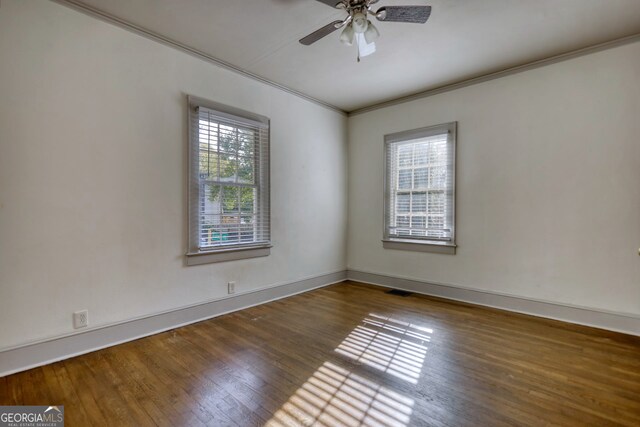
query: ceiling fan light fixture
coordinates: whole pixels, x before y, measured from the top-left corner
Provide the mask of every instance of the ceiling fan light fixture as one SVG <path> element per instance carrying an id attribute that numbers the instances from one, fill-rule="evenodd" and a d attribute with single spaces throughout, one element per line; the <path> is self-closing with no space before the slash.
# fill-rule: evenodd
<path id="1" fill-rule="evenodd" d="M 345 27 L 340 36 L 340 41 L 344 44 L 348 46 L 352 46 L 353 45 L 354 37 L 355 35 L 354 30 L 351 24 L 350 24 L 346 26 Z"/>
<path id="2" fill-rule="evenodd" d="M 367 43 L 370 44 L 374 42 L 375 40 L 379 38 L 380 34 L 376 27 L 375 27 L 371 21 L 368 21 L 368 26 L 364 34 L 364 37 Z"/>
<path id="3" fill-rule="evenodd" d="M 430 18 L 432 7 L 424 5 L 384 6 L 375 11 L 371 6 L 379 1 L 377 0 L 316 0 L 322 3 L 346 12 L 347 16 L 342 20 L 337 20 L 326 25 L 299 40 L 301 44 L 308 46 L 327 36 L 337 30 L 343 28 L 340 37 L 341 43 L 351 47 L 355 43 L 358 48 L 358 60 L 375 52 L 375 42 L 380 36 L 379 31 L 368 18 L 375 17 L 378 21 L 389 22 L 398 22 L 424 24 Z"/>
<path id="4" fill-rule="evenodd" d="M 355 33 L 363 33 L 367 30 L 369 22 L 365 14 L 361 12 L 360 12 L 353 14 L 353 19 L 351 24 Z"/>

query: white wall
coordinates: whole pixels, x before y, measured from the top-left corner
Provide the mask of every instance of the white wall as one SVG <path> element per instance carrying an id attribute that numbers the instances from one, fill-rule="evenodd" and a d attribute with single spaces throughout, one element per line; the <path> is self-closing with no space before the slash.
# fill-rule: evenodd
<path id="1" fill-rule="evenodd" d="M 348 268 L 357 270 L 454 285 L 600 309 L 640 314 L 640 95 L 640 42 L 450 92 L 354 116 L 349 121 L 349 211 Z M 383 178 L 382 173 L 383 135 L 458 120 L 457 229 L 458 254 L 453 256 L 382 249 Z"/>
<path id="2" fill-rule="evenodd" d="M 226 281 L 236 280 L 236 293 L 345 269 L 346 252 L 346 118 L 337 113 L 59 5 L 45 1 L 2 0 L 0 16 L 0 349 L 72 332 L 71 312 L 89 308 L 91 326 L 104 325 L 226 296 Z M 186 157 L 187 140 L 186 93 L 271 117 L 272 129 L 272 254 L 265 258 L 189 267 L 183 265 L 187 246 Z"/>
<path id="3" fill-rule="evenodd" d="M 428 98 L 349 118 L 349 232 L 346 252 L 347 183 L 346 118 L 334 112 L 56 4 L 43 1 L 2 0 L 0 11 L 0 350 L 72 332 L 71 312 L 89 308 L 92 328 L 226 296 L 226 281 L 236 280 L 237 293 L 322 274 L 348 268 L 615 311 L 640 314 L 640 220 L 640 42 Z M 274 248 L 270 257 L 192 267 L 183 266 L 186 247 L 186 93 L 269 116 L 272 121 L 272 203 Z M 456 256 L 382 250 L 382 146 L 384 134 L 458 120 L 458 252 Z"/>

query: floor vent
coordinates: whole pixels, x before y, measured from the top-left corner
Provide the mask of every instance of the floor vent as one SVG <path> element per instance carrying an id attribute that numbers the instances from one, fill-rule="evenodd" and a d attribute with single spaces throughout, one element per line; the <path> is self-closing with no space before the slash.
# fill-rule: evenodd
<path id="1" fill-rule="evenodd" d="M 392 289 L 386 292 L 388 294 L 405 297 L 412 295 L 414 293 L 406 291 L 397 289 Z"/>

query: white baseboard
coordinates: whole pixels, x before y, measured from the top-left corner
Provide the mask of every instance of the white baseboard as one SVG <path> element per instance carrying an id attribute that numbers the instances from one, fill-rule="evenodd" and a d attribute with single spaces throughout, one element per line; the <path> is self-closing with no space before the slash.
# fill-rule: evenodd
<path id="1" fill-rule="evenodd" d="M 582 325 L 640 336 L 640 315 L 618 312 L 607 311 L 593 308 L 576 306 L 526 298 L 517 296 L 468 288 L 452 285 L 391 276 L 370 272 L 348 269 L 347 274 L 348 279 L 355 281 L 397 289 L 485 306 Z"/>
<path id="2" fill-rule="evenodd" d="M 211 318 L 330 285 L 347 279 L 360 282 L 502 309 L 515 312 L 640 336 L 640 316 L 628 313 L 611 312 L 592 308 L 567 305 L 445 284 L 435 283 L 356 270 L 334 272 L 289 283 L 271 286 L 195 305 L 84 331 L 18 346 L 0 351 L 0 377 L 69 358 Z"/>
<path id="3" fill-rule="evenodd" d="M 346 280 L 346 271 L 339 271 L 288 283 L 271 286 L 195 305 L 84 331 L 18 346 L 0 351 L 0 377 L 69 358 L 151 335 L 232 312 L 258 305 Z"/>

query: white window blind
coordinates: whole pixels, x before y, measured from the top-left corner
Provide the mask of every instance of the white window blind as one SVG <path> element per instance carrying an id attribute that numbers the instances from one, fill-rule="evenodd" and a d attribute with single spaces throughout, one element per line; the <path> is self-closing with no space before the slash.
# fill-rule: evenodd
<path id="1" fill-rule="evenodd" d="M 190 97 L 190 195 L 190 254 L 220 250 L 242 249 L 270 244 L 269 194 L 269 119 L 243 112 L 227 107 L 214 109 Z"/>
<path id="2" fill-rule="evenodd" d="M 424 243 L 454 243 L 455 233 L 454 221 L 455 217 L 455 123 L 388 135 L 385 139 L 385 226 L 384 234 L 385 240 L 411 240 Z"/>

